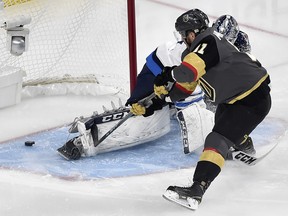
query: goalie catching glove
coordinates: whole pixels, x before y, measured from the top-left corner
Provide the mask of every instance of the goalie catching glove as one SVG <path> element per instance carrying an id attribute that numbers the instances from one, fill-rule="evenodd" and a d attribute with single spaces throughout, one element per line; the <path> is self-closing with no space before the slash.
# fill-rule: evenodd
<path id="1" fill-rule="evenodd" d="M 162 98 L 164 94 L 164 96 L 169 94 L 169 90 L 172 88 L 168 86 L 170 86 L 173 85 L 175 81 L 173 77 L 172 76 L 172 70 L 176 67 L 174 66 L 172 67 L 164 67 L 161 73 L 162 74 L 157 75 L 154 81 L 154 89 L 155 95 L 156 95 L 160 98 Z"/>

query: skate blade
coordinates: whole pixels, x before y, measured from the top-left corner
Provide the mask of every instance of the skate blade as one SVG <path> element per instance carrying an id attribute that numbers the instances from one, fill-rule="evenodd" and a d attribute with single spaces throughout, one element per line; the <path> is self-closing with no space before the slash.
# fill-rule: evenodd
<path id="1" fill-rule="evenodd" d="M 72 159 L 65 153 L 67 152 L 63 151 L 64 150 L 60 148 L 58 149 L 57 150 L 58 154 L 64 158 L 65 159 L 70 161 Z"/>
<path id="2" fill-rule="evenodd" d="M 199 202 L 196 200 L 192 198 L 183 199 L 179 198 L 179 196 L 176 192 L 168 190 L 161 196 L 167 200 L 172 202 L 189 209 L 194 211 L 198 209 Z"/>

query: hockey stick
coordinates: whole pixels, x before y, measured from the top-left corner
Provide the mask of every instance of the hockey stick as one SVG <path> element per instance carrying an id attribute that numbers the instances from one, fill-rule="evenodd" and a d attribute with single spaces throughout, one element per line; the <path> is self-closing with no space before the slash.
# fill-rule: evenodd
<path id="1" fill-rule="evenodd" d="M 130 112 L 123 118 L 107 132 L 97 141 L 99 142 L 94 143 L 95 148 L 96 147 L 101 143 L 112 133 L 118 128 L 126 121 L 131 117 L 135 115 L 131 112 Z M 155 97 L 155 93 L 153 91 L 153 93 L 145 98 L 141 99 L 143 100 L 138 101 L 138 104 L 142 105 L 146 107 L 150 105 L 151 105 L 151 99 Z"/>
<path id="2" fill-rule="evenodd" d="M 246 165 L 251 166 L 255 165 L 265 158 L 268 155 L 273 151 L 278 144 L 280 142 L 277 142 L 269 151 L 262 155 L 258 157 L 253 156 L 246 153 L 242 151 L 236 151 L 232 152 L 232 157 L 234 161 L 237 161 Z"/>
<path id="3" fill-rule="evenodd" d="M 115 125 L 107 132 L 96 142 L 98 143 L 94 143 L 95 148 L 96 147 L 101 143 L 112 133 L 118 128 L 127 120 L 131 117 L 135 115 L 131 112 L 130 112 Z"/>

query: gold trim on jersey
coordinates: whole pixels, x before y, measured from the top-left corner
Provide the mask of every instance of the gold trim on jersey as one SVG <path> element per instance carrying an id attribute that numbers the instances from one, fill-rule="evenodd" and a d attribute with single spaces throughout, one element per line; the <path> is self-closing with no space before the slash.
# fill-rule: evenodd
<path id="1" fill-rule="evenodd" d="M 32 1 L 30 0 L 4 0 L 2 1 L 4 4 L 4 8 L 7 7 L 20 4 L 25 3 L 29 1 Z"/>
<path id="2" fill-rule="evenodd" d="M 193 71 L 197 77 L 194 79 L 197 80 L 207 72 L 205 71 L 206 65 L 202 58 L 199 57 L 196 53 L 192 52 L 190 53 L 184 57 L 183 62 L 186 62 L 188 67 L 190 66 L 190 68 L 189 69 Z M 196 72 L 195 70 L 196 68 Z"/>
<path id="3" fill-rule="evenodd" d="M 200 86 L 205 93 L 211 100 L 213 102 L 215 102 L 216 96 L 216 92 L 214 88 L 202 77 L 200 77 L 198 82 Z"/>
<path id="4" fill-rule="evenodd" d="M 177 82 L 178 84 L 179 85 L 192 93 L 196 88 L 197 86 L 197 82 L 195 81 L 193 82 Z"/>
<path id="5" fill-rule="evenodd" d="M 200 161 L 208 161 L 215 164 L 221 168 L 224 166 L 225 160 L 222 156 L 222 155 L 212 150 L 204 150 L 201 155 L 200 157 Z"/>
<path id="6" fill-rule="evenodd" d="M 240 100 L 246 97 L 258 88 L 265 80 L 269 75 L 267 74 L 259 80 L 252 88 L 242 94 L 238 96 L 232 100 L 228 102 L 228 104 L 232 104 L 239 100 Z"/>

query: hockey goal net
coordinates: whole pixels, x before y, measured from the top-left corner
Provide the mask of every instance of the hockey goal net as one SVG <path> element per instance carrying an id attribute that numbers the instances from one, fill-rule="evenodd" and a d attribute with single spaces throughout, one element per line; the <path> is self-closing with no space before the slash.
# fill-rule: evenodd
<path id="1" fill-rule="evenodd" d="M 134 4 L 134 0 L 20 0 L 3 0 L 4 8 L 0 11 L 1 15 L 1 23 L 10 17 L 21 15 L 30 15 L 32 19 L 31 23 L 25 27 L 29 29 L 29 41 L 28 50 L 20 56 L 13 56 L 6 48 L 6 35 L 5 31 L 0 29 L 0 68 L 7 66 L 12 66 L 21 68 L 26 72 L 27 76 L 23 78 L 23 86 L 35 86 L 69 82 L 76 83 L 99 83 L 100 85 L 112 87 L 129 94 L 130 88 L 130 73 L 129 60 L 134 56 L 134 60 L 130 60 L 136 62 L 136 54 L 129 56 L 128 17 L 129 2 Z"/>

